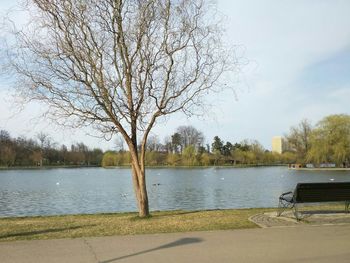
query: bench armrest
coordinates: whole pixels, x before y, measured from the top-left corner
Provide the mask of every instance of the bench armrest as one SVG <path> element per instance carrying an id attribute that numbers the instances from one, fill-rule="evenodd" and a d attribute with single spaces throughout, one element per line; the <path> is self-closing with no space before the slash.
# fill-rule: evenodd
<path id="1" fill-rule="evenodd" d="M 293 203 L 294 198 L 293 193 L 294 192 L 290 191 L 288 192 L 282 193 L 280 197 L 279 198 L 280 202 L 281 202 L 285 201 L 283 202 Z"/>
<path id="2" fill-rule="evenodd" d="M 294 193 L 290 191 L 288 192 L 282 193 L 281 196 L 290 195 L 288 194 L 292 194 Z"/>

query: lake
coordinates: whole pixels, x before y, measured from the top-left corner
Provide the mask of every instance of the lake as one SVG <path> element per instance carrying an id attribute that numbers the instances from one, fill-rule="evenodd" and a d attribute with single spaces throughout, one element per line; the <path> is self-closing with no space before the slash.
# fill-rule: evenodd
<path id="1" fill-rule="evenodd" d="M 301 171 L 289 170 L 285 167 L 233 168 L 212 168 L 156 168 L 147 170 L 147 182 L 150 206 L 150 210 L 175 210 L 179 209 L 188 210 L 239 208 L 268 207 L 276 207 L 278 203 L 278 198 L 281 193 L 293 189 L 298 182 L 315 182 L 350 181 L 350 171 Z M 131 173 L 130 169 L 124 168 L 109 169 L 99 168 L 77 168 L 73 169 L 12 170 L 0 170 L 0 217 L 21 216 L 98 213 L 137 211 L 132 184 Z"/>

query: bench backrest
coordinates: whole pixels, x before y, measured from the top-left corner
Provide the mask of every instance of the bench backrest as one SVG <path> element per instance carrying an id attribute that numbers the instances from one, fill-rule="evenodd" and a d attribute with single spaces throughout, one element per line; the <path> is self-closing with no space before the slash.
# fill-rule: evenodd
<path id="1" fill-rule="evenodd" d="M 329 183 L 298 183 L 295 189 L 294 194 L 295 201 L 298 203 L 317 202 L 327 202 L 346 201 L 350 201 L 350 182 L 331 182 Z"/>

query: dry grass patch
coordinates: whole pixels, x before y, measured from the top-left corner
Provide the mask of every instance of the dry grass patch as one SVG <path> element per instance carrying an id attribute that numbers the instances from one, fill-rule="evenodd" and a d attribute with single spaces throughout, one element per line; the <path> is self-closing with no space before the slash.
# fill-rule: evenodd
<path id="1" fill-rule="evenodd" d="M 252 215 L 270 210 L 272 209 L 238 209 L 236 210 L 187 211 L 179 211 L 153 212 L 151 217 L 143 219 L 138 218 L 136 213 L 108 214 L 80 215 L 53 216 L 41 217 L 5 218 L 0 219 L 0 241 L 42 239 L 65 238 L 73 238 L 95 236 L 124 235 L 179 232 L 234 229 L 258 227 L 247 219 Z"/>
<path id="2" fill-rule="evenodd" d="M 175 211 L 153 212 L 151 217 L 143 219 L 139 218 L 136 213 L 99 214 L 85 215 L 73 215 L 57 216 L 35 217 L 11 218 L 0 218 L 0 241 L 23 240 L 65 238 L 72 238 L 98 236 L 123 235 L 181 232 L 202 231 L 252 228 L 258 227 L 247 219 L 253 215 L 266 212 L 277 211 L 277 208 L 257 208 L 255 209 L 217 210 L 201 211 Z M 334 213 L 344 211 L 344 205 L 327 205 L 305 206 L 300 207 L 300 211 L 308 211 L 327 212 Z"/>

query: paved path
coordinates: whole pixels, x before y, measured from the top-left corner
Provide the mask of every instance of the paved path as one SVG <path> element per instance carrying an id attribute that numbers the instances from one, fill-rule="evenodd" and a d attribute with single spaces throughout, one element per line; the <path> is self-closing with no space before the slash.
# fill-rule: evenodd
<path id="1" fill-rule="evenodd" d="M 249 218 L 249 220 L 263 228 L 272 227 L 293 226 L 298 226 L 304 224 L 304 222 L 303 221 L 299 221 L 285 217 L 278 217 L 276 216 L 276 212 L 273 212 L 269 213 L 264 213 L 255 215 Z"/>
<path id="2" fill-rule="evenodd" d="M 248 219 L 263 228 L 271 227 L 294 226 L 301 226 L 306 224 L 313 225 L 334 225 L 338 224 L 341 225 L 346 224 L 350 224 L 350 213 L 322 211 L 321 212 L 317 211 L 304 212 L 301 214 L 302 220 L 298 221 L 296 220 L 294 215 L 292 211 L 286 211 L 278 218 L 276 212 L 268 212 L 260 214 L 254 215 Z"/>
<path id="3" fill-rule="evenodd" d="M 105 263 L 120 262 L 168 263 L 191 262 L 219 262 L 223 263 L 228 262 L 258 262 L 262 263 L 267 262 L 283 263 L 298 262 L 318 263 L 327 262 L 350 262 L 350 225 L 332 226 L 306 226 L 223 231 L 184 233 L 132 236 L 99 237 L 95 238 L 28 241 L 6 242 L 0 242 L 0 263 L 12 263 L 23 262 L 27 263 L 56 262 L 82 262 L 86 263 L 95 262 Z"/>

